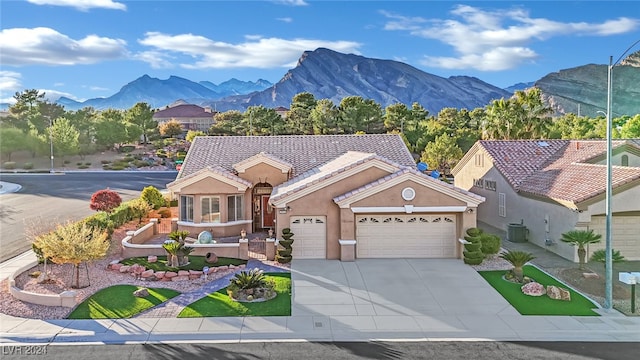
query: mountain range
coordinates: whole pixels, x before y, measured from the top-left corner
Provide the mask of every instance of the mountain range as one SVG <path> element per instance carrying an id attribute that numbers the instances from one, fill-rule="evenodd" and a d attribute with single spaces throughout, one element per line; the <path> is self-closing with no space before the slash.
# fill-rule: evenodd
<path id="1" fill-rule="evenodd" d="M 402 62 L 368 58 L 357 55 L 340 53 L 324 48 L 304 52 L 295 67 L 290 69 L 275 85 L 263 79 L 254 82 L 232 79 L 217 85 L 207 81 L 196 82 L 175 76 L 162 80 L 145 75 L 123 86 L 118 93 L 106 98 L 99 98 L 78 102 L 62 97 L 57 102 L 72 111 L 90 105 L 99 110 L 108 108 L 127 109 L 142 101 L 149 103 L 152 108 L 163 108 L 177 101 L 212 107 L 218 111 L 237 110 L 243 111 L 249 106 L 261 105 L 272 108 L 281 106 L 288 108 L 294 95 L 303 92 L 310 92 L 318 99 L 330 99 L 337 104 L 346 96 L 359 96 L 376 101 L 384 107 L 394 103 L 412 104 L 417 101 L 434 115 L 446 107 L 474 109 L 485 106 L 495 99 L 510 97 L 515 90 L 521 90 L 535 85 L 541 89 L 545 98 L 557 113 L 578 112 L 578 103 L 582 115 L 596 116 L 597 112 L 606 109 L 606 86 L 607 66 L 590 64 L 549 74 L 535 82 L 521 83 L 502 89 L 470 76 L 454 76 L 446 78 L 427 73 Z M 614 116 L 640 113 L 640 52 L 631 55 L 614 68 Z"/>

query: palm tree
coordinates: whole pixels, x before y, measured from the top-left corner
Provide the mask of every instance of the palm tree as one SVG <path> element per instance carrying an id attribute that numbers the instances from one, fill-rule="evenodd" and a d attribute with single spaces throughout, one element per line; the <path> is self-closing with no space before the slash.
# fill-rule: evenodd
<path id="1" fill-rule="evenodd" d="M 536 258 L 532 254 L 527 252 L 514 250 L 507 251 L 509 252 L 501 253 L 499 257 L 511 263 L 514 267 L 513 272 L 518 282 L 523 282 L 523 266 L 528 262 Z"/>
<path id="2" fill-rule="evenodd" d="M 562 234 L 561 240 L 572 245 L 578 245 L 579 269 L 584 270 L 585 259 L 586 257 L 586 252 L 585 245 L 596 243 L 600 242 L 602 236 L 593 232 L 593 230 L 572 230 Z"/>

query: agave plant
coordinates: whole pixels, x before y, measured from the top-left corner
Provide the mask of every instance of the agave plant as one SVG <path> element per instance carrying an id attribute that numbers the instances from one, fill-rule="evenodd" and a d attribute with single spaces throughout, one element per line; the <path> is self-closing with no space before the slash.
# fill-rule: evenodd
<path id="1" fill-rule="evenodd" d="M 523 266 L 528 262 L 536 258 L 532 254 L 527 252 L 514 250 L 511 250 L 507 252 L 500 254 L 499 257 L 509 262 L 514 266 L 513 273 L 516 278 L 518 282 L 523 282 Z"/>
<path id="2" fill-rule="evenodd" d="M 258 269 L 253 269 L 249 271 L 242 271 L 234 276 L 230 281 L 233 286 L 238 289 L 242 290 L 260 288 L 264 287 L 268 284 L 262 271 Z"/>
<path id="3" fill-rule="evenodd" d="M 586 256 L 586 252 L 585 245 L 596 243 L 600 242 L 602 236 L 593 232 L 593 230 L 572 230 L 562 234 L 561 241 L 568 243 L 575 246 L 576 245 L 578 246 L 579 268 L 584 271 L 585 260 Z"/>

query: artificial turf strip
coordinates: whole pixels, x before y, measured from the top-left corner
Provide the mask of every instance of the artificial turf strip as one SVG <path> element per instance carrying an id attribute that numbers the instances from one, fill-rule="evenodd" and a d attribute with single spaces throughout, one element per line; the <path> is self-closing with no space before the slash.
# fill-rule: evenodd
<path id="1" fill-rule="evenodd" d="M 236 266 L 247 263 L 247 260 L 244 260 L 232 258 L 219 257 L 217 262 L 212 264 L 206 262 L 205 256 L 189 256 L 189 264 L 176 268 L 167 266 L 167 256 L 157 256 L 157 262 L 151 263 L 147 261 L 148 257 L 135 257 L 122 260 L 121 263 L 125 265 L 129 265 L 138 264 L 144 266 L 147 270 L 162 271 L 191 270 L 196 270 L 201 271 L 206 266 L 210 268 L 228 265 L 232 265 Z"/>
<path id="2" fill-rule="evenodd" d="M 525 276 L 529 276 L 537 282 L 545 286 L 552 285 L 568 289 L 571 294 L 571 301 L 554 300 L 545 295 L 537 297 L 523 294 L 521 290 L 521 285 L 503 279 L 506 270 L 492 271 L 479 271 L 479 274 L 495 289 L 522 315 L 555 315 L 578 316 L 600 316 L 591 309 L 598 308 L 595 304 L 580 294 L 535 267 L 527 264 L 523 269 Z"/>
<path id="3" fill-rule="evenodd" d="M 129 318 L 141 312 L 158 305 L 180 294 L 180 292 L 171 289 L 161 288 L 147 288 L 149 292 L 149 296 L 142 298 L 134 296 L 133 292 L 141 288 L 133 285 L 115 285 L 101 290 L 97 292 L 77 306 L 69 315 L 67 319 L 118 319 Z"/>
<path id="4" fill-rule="evenodd" d="M 275 288 L 277 295 L 274 299 L 262 302 L 245 303 L 233 301 L 228 295 L 225 288 L 218 291 L 198 300 L 184 308 L 178 316 L 178 318 L 200 317 L 227 317 L 250 316 L 291 316 L 291 277 L 290 273 L 265 273 L 267 280 L 272 279 L 275 281 Z"/>

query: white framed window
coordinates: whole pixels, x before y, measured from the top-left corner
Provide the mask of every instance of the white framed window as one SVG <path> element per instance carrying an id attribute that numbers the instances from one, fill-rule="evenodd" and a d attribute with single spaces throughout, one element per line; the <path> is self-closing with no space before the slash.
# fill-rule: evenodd
<path id="1" fill-rule="evenodd" d="M 181 195 L 180 198 L 180 220 L 183 221 L 193 222 L 193 207 L 194 197 L 192 196 Z"/>
<path id="2" fill-rule="evenodd" d="M 498 212 L 499 216 L 504 217 L 506 217 L 506 197 L 505 193 L 498 193 Z"/>
<path id="3" fill-rule="evenodd" d="M 227 214 L 229 222 L 233 221 L 244 220 L 244 195 L 231 195 L 227 197 Z"/>
<path id="4" fill-rule="evenodd" d="M 207 196 L 205 197 L 201 197 L 201 222 L 212 223 L 220 223 L 220 196 Z"/>

